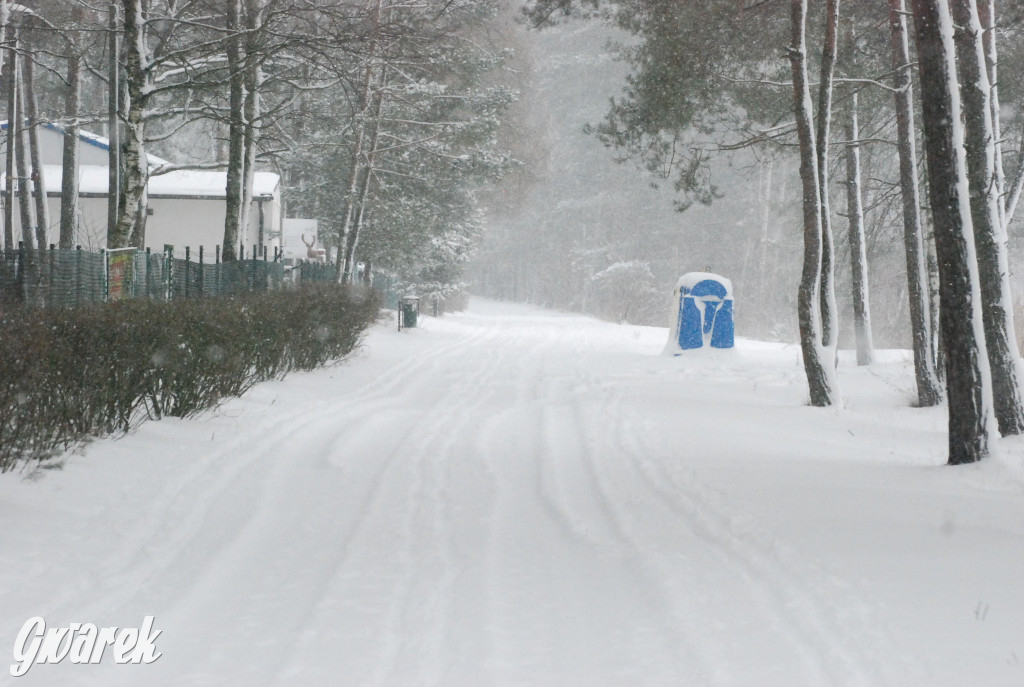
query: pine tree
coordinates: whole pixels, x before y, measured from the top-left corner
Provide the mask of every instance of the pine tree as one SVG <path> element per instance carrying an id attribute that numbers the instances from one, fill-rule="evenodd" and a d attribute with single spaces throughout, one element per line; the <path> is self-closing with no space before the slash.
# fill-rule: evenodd
<path id="1" fill-rule="evenodd" d="M 981 296 L 969 202 L 960 191 L 967 188 L 967 167 L 961 118 L 961 106 L 952 45 L 953 26 L 946 0 L 912 0 L 921 86 L 922 114 L 929 182 L 929 191 L 940 277 L 940 326 L 944 350 L 949 422 L 949 464 L 960 464 L 978 461 L 987 453 L 992 409 L 991 381 L 982 322 Z"/>

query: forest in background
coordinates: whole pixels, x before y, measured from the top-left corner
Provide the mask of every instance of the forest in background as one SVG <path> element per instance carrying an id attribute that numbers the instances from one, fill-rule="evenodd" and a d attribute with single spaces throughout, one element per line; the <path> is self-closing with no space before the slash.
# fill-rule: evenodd
<path id="1" fill-rule="evenodd" d="M 1008 105 L 1020 97 L 1012 76 L 1019 61 L 1019 4 L 992 0 L 893 0 L 876 4 L 799 0 L 676 2 L 663 0 L 531 0 L 523 9 L 533 27 L 546 27 L 573 16 L 612 23 L 630 36 L 613 47 L 630 68 L 620 93 L 612 96 L 602 119 L 586 128 L 622 160 L 631 160 L 674 189 L 677 208 L 712 204 L 740 184 L 720 171 L 741 152 L 758 167 L 761 228 L 741 232 L 760 239 L 757 276 L 735 260 L 745 279 L 736 292 L 754 296 L 752 312 L 765 313 L 770 260 L 766 251 L 770 227 L 773 169 L 778 159 L 795 166 L 802 251 L 793 251 L 793 263 L 799 263 L 795 313 L 811 406 L 843 406 L 836 369 L 840 344 L 839 245 L 846 243 L 857 365 L 871 364 L 875 347 L 871 301 L 895 304 L 894 294 L 871 295 L 867 209 L 877 228 L 898 226 L 906 285 L 904 293 L 919 407 L 949 402 L 949 463 L 971 463 L 989 452 L 989 436 L 1024 433 L 1024 399 L 1012 293 L 1008 235 L 1024 185 L 1024 166 L 1009 141 L 1021 141 L 1020 119 Z M 574 269 L 583 273 L 583 286 L 567 304 L 624 321 L 656 292 L 658 257 L 678 255 L 668 244 L 641 250 L 628 229 L 595 238 L 594 227 L 586 226 L 544 266 L 525 260 L 531 278 L 552 288 L 527 288 L 548 298 Z M 496 288 L 520 294 L 522 271 L 517 269 Z M 544 235 L 543 222 L 532 222 L 527 230 Z M 519 237 L 498 255 L 530 242 Z M 724 232 L 703 246 L 726 243 Z"/>
<path id="2" fill-rule="evenodd" d="M 501 197 L 489 203 L 488 228 L 480 255 L 472 264 L 474 288 L 487 295 L 591 313 L 611 320 L 665 326 L 669 313 L 672 287 L 682 273 L 709 268 L 731 279 L 737 291 L 738 327 L 742 335 L 783 342 L 797 339 L 796 298 L 802 244 L 797 149 L 788 94 L 786 2 L 756 3 L 774 7 L 774 34 L 758 27 L 769 83 L 747 84 L 748 96 L 766 103 L 754 121 L 743 121 L 751 110 L 709 111 L 680 135 L 681 158 L 691 146 L 702 153 L 700 184 L 681 196 L 674 187 L 684 169 L 663 164 L 650 170 L 637 150 L 618 147 L 598 134 L 611 115 L 611 102 L 628 98 L 632 80 L 645 78 L 629 60 L 629 47 L 667 39 L 632 35 L 615 16 L 561 18 L 557 24 L 519 33 L 516 47 L 520 118 L 516 155 L 530 163 L 499 183 Z M 860 16 L 862 52 L 870 54 L 877 83 L 839 84 L 835 99 L 840 109 L 855 90 L 859 99 L 865 249 L 875 345 L 892 348 L 911 347 L 895 115 L 893 108 L 885 6 L 879 5 Z M 1022 131 L 1021 102 L 1022 18 L 1020 2 L 1002 2 L 999 19 L 1004 164 L 1008 175 L 1016 175 Z M 850 246 L 846 238 L 845 162 L 840 149 L 832 161 L 833 221 L 837 224 L 836 259 L 840 346 L 855 348 Z M 745 21 L 736 10 L 725 27 L 696 22 L 691 31 L 722 43 L 730 51 L 750 38 L 744 24 L 756 23 L 761 14 L 751 13 Z M 1016 224 L 1011 224 L 1010 257 L 1015 294 L 1024 292 L 1024 245 Z M 708 75 L 703 97 L 713 100 L 716 89 L 727 102 L 736 84 L 726 70 Z M 758 121 L 767 118 L 790 127 L 772 133 L 771 141 L 756 142 Z M 846 140 L 842 126 L 833 131 L 834 147 Z M 673 74 L 662 73 L 665 89 L 673 89 Z M 810 30 L 820 30 L 821 16 L 809 20 Z M 682 200 L 686 210 L 673 213 Z"/>

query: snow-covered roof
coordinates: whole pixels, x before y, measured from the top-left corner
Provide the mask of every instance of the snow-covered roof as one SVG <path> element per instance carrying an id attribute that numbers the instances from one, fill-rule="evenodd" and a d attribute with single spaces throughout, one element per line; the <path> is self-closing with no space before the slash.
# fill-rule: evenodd
<path id="1" fill-rule="evenodd" d="M 154 197 L 174 195 L 224 197 L 226 185 L 226 172 L 206 170 L 176 170 L 168 173 L 150 177 L 149 186 L 149 195 Z M 257 197 L 272 197 L 279 186 L 279 174 L 267 172 L 255 172 L 253 182 L 253 195 Z"/>
<path id="2" fill-rule="evenodd" d="M 110 146 L 109 139 L 94 133 L 79 129 L 79 138 L 82 142 L 99 148 L 103 150 L 109 151 Z M 170 164 L 171 162 L 147 152 L 147 158 L 151 167 Z M 50 123 L 46 123 L 42 125 L 48 129 L 55 131 L 63 135 L 66 129 L 58 125 Z"/>
<path id="3" fill-rule="evenodd" d="M 226 171 L 194 170 L 177 170 L 164 174 L 151 177 L 149 181 L 149 196 L 155 198 L 190 198 L 225 199 Z M 108 191 L 108 167 L 99 165 L 81 165 L 79 169 L 80 194 L 87 196 L 91 195 L 106 196 Z M 280 178 L 278 174 L 270 172 L 255 172 L 253 184 L 253 195 L 257 198 L 273 197 L 280 187 Z M 58 165 L 45 165 L 44 169 L 47 192 L 50 196 L 59 195 L 61 184 L 62 168 Z M 5 179 L 0 174 L 0 188 L 6 189 Z"/>
<path id="4" fill-rule="evenodd" d="M 109 151 L 110 146 L 109 139 L 94 133 L 86 131 L 80 129 L 78 137 L 81 142 L 105 151 Z M 167 160 L 147 152 L 147 158 L 151 167 L 172 164 Z M 63 136 L 65 132 L 65 128 L 59 125 L 51 123 L 41 123 L 43 129 L 51 131 Z M 2 120 L 0 123 L 0 130 L 6 130 L 8 125 L 7 120 Z"/>

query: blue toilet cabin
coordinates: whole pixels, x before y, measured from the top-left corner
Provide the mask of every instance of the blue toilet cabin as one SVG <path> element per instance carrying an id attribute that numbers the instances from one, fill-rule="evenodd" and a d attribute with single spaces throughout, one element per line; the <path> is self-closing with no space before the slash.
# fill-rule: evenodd
<path id="1" fill-rule="evenodd" d="M 734 344 L 733 300 L 731 292 L 731 283 L 726 279 L 709 274 L 693 274 L 682 277 L 678 287 L 677 342 L 680 349 L 687 350 L 702 348 L 709 346 L 713 348 L 732 348 Z"/>

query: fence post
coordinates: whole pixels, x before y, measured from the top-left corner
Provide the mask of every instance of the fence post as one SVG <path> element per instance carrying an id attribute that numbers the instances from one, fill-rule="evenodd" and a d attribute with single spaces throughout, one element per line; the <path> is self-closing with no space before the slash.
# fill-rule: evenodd
<path id="1" fill-rule="evenodd" d="M 80 306 L 82 299 L 82 247 L 79 243 L 76 247 L 75 274 L 75 304 Z"/>
<path id="2" fill-rule="evenodd" d="M 56 263 L 56 244 L 51 243 L 49 246 L 49 263 L 48 267 L 49 275 L 49 297 L 52 301 L 55 296 L 54 291 Z"/>
<path id="3" fill-rule="evenodd" d="M 201 298 L 204 294 L 205 284 L 204 253 L 204 246 L 200 244 L 199 251 L 199 295 Z"/>
<path id="4" fill-rule="evenodd" d="M 26 276 L 26 250 L 24 241 L 19 241 L 18 246 L 18 254 L 16 266 L 17 283 L 19 287 L 19 295 L 22 301 L 26 301 L 28 296 L 27 290 L 28 288 Z"/>
<path id="5" fill-rule="evenodd" d="M 186 245 L 185 252 L 185 285 L 184 289 L 185 291 L 184 295 L 186 299 L 190 296 L 191 276 L 190 247 Z"/>
<path id="6" fill-rule="evenodd" d="M 164 273 L 166 276 L 166 288 L 165 292 L 167 301 L 173 300 L 175 296 L 174 281 L 173 249 L 165 248 L 164 255 Z"/>

